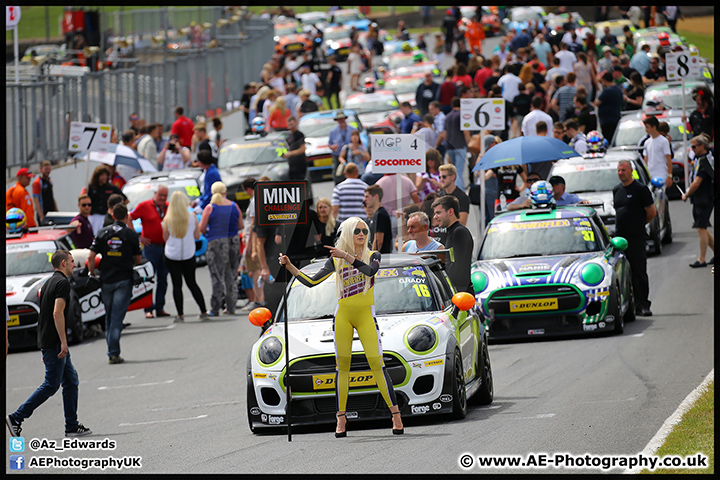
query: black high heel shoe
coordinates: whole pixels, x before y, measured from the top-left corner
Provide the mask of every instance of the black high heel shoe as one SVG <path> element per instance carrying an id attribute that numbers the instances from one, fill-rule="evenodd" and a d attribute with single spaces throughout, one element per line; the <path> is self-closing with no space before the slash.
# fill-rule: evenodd
<path id="1" fill-rule="evenodd" d="M 345 431 L 341 432 L 335 432 L 335 437 L 338 438 L 342 438 L 347 436 L 347 418 L 346 418 Z M 336 417 L 346 417 L 344 413 L 340 414 L 337 414 Z"/>
<path id="2" fill-rule="evenodd" d="M 393 428 L 391 432 L 395 435 L 400 435 L 404 433 L 404 428 L 398 429 Z M 401 412 L 399 411 L 392 413 L 392 415 L 400 415 Z"/>

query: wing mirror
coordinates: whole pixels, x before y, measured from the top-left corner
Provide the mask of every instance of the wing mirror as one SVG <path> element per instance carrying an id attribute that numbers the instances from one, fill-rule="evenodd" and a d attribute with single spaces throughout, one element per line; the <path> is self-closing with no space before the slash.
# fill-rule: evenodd
<path id="1" fill-rule="evenodd" d="M 474 307 L 476 301 L 474 296 L 467 292 L 457 292 L 452 298 L 452 302 L 458 309 L 462 311 L 467 311 Z"/>
<path id="2" fill-rule="evenodd" d="M 627 240 L 622 237 L 614 237 L 610 240 L 610 244 L 605 252 L 605 256 L 608 257 L 612 255 L 614 249 L 620 252 L 624 252 L 627 248 Z"/>
<path id="3" fill-rule="evenodd" d="M 251 311 L 248 318 L 251 324 L 262 327 L 263 325 L 271 319 L 272 315 L 269 309 L 263 307 L 259 307 Z"/>

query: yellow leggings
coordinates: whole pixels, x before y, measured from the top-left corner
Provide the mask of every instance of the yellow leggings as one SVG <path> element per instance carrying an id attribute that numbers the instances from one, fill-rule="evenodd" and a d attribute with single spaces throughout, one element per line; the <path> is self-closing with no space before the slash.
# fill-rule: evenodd
<path id="1" fill-rule="evenodd" d="M 373 305 L 365 306 L 338 306 L 334 321 L 336 368 L 336 374 L 335 383 L 337 407 L 338 411 L 346 411 L 349 386 L 349 375 L 351 362 L 353 335 L 353 329 L 357 330 L 360 339 L 368 362 L 379 390 L 388 407 L 397 404 L 394 390 L 389 376 L 386 371 L 382 357 L 382 349 L 379 330 L 373 314 Z"/>

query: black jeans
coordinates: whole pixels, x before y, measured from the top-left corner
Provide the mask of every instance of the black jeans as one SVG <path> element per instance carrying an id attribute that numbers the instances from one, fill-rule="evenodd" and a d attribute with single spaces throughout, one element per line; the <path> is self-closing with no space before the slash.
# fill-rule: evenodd
<path id="1" fill-rule="evenodd" d="M 632 275 L 632 282 L 636 308 L 650 308 L 651 303 L 649 300 L 649 281 L 647 273 L 647 264 L 646 243 L 646 239 L 628 239 L 628 247 L 625 252 L 625 254 L 630 264 Z"/>
<path id="2" fill-rule="evenodd" d="M 202 314 L 207 311 L 205 301 L 202 292 L 196 282 L 195 275 L 196 263 L 195 256 L 187 260 L 179 261 L 171 260 L 165 257 L 165 261 L 170 274 L 173 288 L 173 297 L 176 307 L 178 315 L 184 315 L 182 286 L 183 284 L 183 277 L 195 300 Z"/>

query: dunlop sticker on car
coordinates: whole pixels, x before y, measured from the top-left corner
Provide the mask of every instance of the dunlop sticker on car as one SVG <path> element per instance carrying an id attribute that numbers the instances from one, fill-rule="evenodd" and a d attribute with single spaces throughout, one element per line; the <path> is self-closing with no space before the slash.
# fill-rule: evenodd
<path id="1" fill-rule="evenodd" d="M 442 365 L 443 363 L 443 358 L 438 358 L 438 359 L 426 361 L 424 362 L 424 366 L 428 367 L 433 366 Z"/>
<path id="2" fill-rule="evenodd" d="M 552 299 L 532 300 L 518 300 L 510 302 L 510 311 L 513 312 L 542 311 L 549 310 L 558 310 L 558 298 L 550 298 Z"/>
<path id="3" fill-rule="evenodd" d="M 372 372 L 369 371 L 365 372 L 350 372 L 349 385 L 351 387 L 374 386 L 376 385 Z M 313 390 L 331 389 L 335 389 L 335 374 L 313 375 Z"/>

